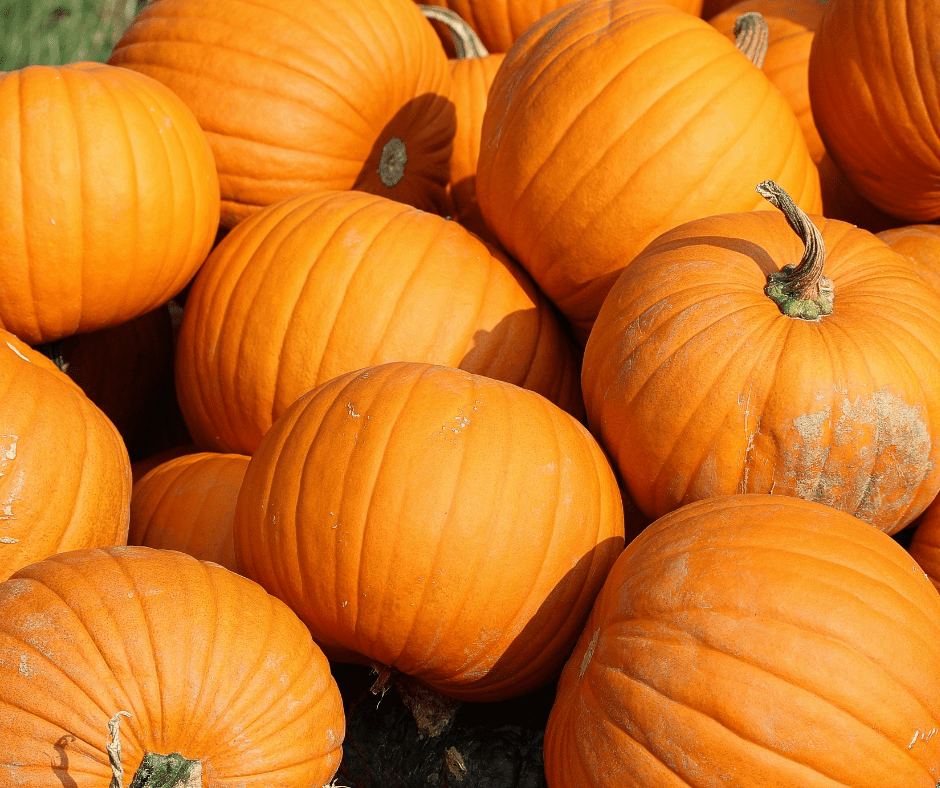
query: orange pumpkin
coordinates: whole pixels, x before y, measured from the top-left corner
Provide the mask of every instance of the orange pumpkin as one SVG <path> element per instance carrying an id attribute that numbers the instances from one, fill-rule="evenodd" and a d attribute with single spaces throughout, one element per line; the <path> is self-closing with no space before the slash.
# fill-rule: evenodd
<path id="1" fill-rule="evenodd" d="M 176 371 L 179 402 L 194 439 L 203 449 L 252 454 L 272 422 L 306 391 L 340 374 L 387 361 L 405 360 L 444 364 L 507 381 L 539 392 L 579 417 L 583 414 L 579 382 L 580 360 L 551 307 L 523 271 L 454 222 L 381 197 L 353 191 L 301 195 L 266 208 L 236 227 L 209 256 L 188 297 L 178 342 Z"/>
<path id="2" fill-rule="evenodd" d="M 427 0 L 427 5 L 448 8 L 458 14 L 470 24 L 490 52 L 506 53 L 513 44 L 527 29 L 549 13 L 566 4 L 569 0 Z M 702 0 L 670 0 L 671 4 L 685 12 L 698 16 L 702 8 Z"/>
<path id="3" fill-rule="evenodd" d="M 295 614 L 256 584 L 221 567 L 175 552 L 138 547 L 72 551 L 26 567 L 0 586 L 0 781 L 0 785 L 67 785 L 76 788 L 102 788 L 112 776 L 108 749 L 109 718 L 122 712 L 127 715 L 119 729 L 117 758 L 128 778 L 133 777 L 148 752 L 161 757 L 176 753 L 199 764 L 204 788 L 228 786 L 301 788 L 328 783 L 339 765 L 345 726 L 342 701 L 325 658 Z"/>
<path id="4" fill-rule="evenodd" d="M 126 543 L 132 480 L 127 451 L 113 423 L 48 359 L 7 332 L 0 330 L 0 580 L 4 580 L 16 570 L 59 551 Z"/>
<path id="5" fill-rule="evenodd" d="M 940 491 L 940 296 L 923 281 L 911 264 L 870 233 L 842 222 L 804 215 L 771 183 L 760 188 L 788 213 L 755 212 L 715 216 L 691 222 L 659 237 L 628 266 L 605 303 L 586 348 L 582 379 L 589 426 L 611 457 L 637 506 L 652 520 L 691 501 L 741 492 L 793 495 L 836 507 L 893 534 L 912 521 Z"/>
<path id="6" fill-rule="evenodd" d="M 894 250 L 906 258 L 915 268 L 920 276 L 935 290 L 940 294 L 940 225 L 922 224 L 888 229 L 878 233 L 878 237 Z"/>
<path id="7" fill-rule="evenodd" d="M 884 211 L 911 223 L 929 221 L 940 216 L 940 58 L 940 36 L 936 22 L 940 17 L 940 0 L 831 0 L 813 42 L 809 65 L 809 89 L 815 120 L 827 150 L 861 195 Z"/>
<path id="8" fill-rule="evenodd" d="M 238 569 L 288 603 L 307 624 L 330 658 L 378 663 L 411 676 L 444 695 L 467 700 L 497 700 L 527 693 L 555 677 L 577 637 L 594 597 L 624 543 L 623 513 L 615 478 L 600 448 L 584 427 L 536 393 L 452 368 L 413 363 L 392 363 L 343 375 L 314 389 L 291 406 L 269 430 L 248 466 L 236 508 L 234 530 Z"/>
<path id="9" fill-rule="evenodd" d="M 322 0 L 156 0 L 144 8 L 115 47 L 109 62 L 150 74 L 170 86 L 190 107 L 207 133 L 218 164 L 222 195 L 222 223 L 229 228 L 261 207 L 301 192 L 329 189 L 370 191 L 432 211 L 443 202 L 455 125 L 447 61 L 435 33 L 411 0 L 363 0 L 339 3 Z"/>
<path id="10" fill-rule="evenodd" d="M 77 63 L 59 67 L 35 66 L 0 74 L 0 201 L 0 250 L 0 327 L 34 345 L 123 323 L 166 303 L 188 283 L 211 248 L 219 221 L 219 185 L 211 150 L 194 116 L 178 97 L 160 83 L 136 72 L 96 63 Z"/>
<path id="11" fill-rule="evenodd" d="M 915 528 L 908 550 L 934 585 L 940 590 L 940 505 L 935 500 L 913 524 Z"/>
<path id="12" fill-rule="evenodd" d="M 544 758 L 549 788 L 707 786 L 721 785 L 816 788 L 935 788 L 940 773 L 940 597 L 901 546 L 863 522 L 828 507 L 784 496 L 738 495 L 690 504 L 656 521 L 625 550 L 610 573 L 561 678 L 545 735 Z"/>
<path id="13" fill-rule="evenodd" d="M 250 457 L 236 454 L 190 453 L 167 461 L 152 469 L 134 484 L 131 502 L 128 544 L 180 551 L 199 559 L 211 561 L 235 572 L 236 567 L 232 527 L 236 500 Z"/>
<path id="14" fill-rule="evenodd" d="M 571 321 L 580 340 L 584 343 L 603 301 L 620 272 L 653 238 L 685 221 L 722 212 L 762 208 L 752 185 L 768 177 L 777 180 L 809 212 L 821 210 L 818 174 L 791 108 L 760 70 L 709 24 L 658 0 L 589 0 L 570 4 L 542 18 L 517 41 L 492 85 L 484 120 L 476 187 L 482 215 L 508 252 L 523 265 L 543 291 Z"/>

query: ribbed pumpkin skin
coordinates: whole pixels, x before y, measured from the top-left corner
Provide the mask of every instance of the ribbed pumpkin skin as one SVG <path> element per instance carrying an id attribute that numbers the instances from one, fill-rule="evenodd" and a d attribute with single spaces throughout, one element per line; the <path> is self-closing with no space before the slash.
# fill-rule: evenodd
<path id="1" fill-rule="evenodd" d="M 220 173 L 223 225 L 231 227 L 259 208 L 298 193 L 326 189 L 359 189 L 432 210 L 444 196 L 455 121 L 449 98 L 450 70 L 436 34 L 411 0 L 160 0 L 148 4 L 116 45 L 109 62 L 147 73 L 168 85 L 191 107 L 210 140 Z M 407 159 L 403 178 L 393 187 L 384 186 L 378 173 L 383 148 L 395 136 L 405 143 Z"/>
<path id="2" fill-rule="evenodd" d="M 614 475 L 596 442 L 579 423 L 538 395 L 501 382 L 449 368 L 410 363 L 391 363 L 335 378 L 299 399 L 271 428 L 249 464 L 237 504 L 234 529 L 238 568 L 294 608 L 331 659 L 380 662 L 408 674 L 446 695 L 469 700 L 499 700 L 532 691 L 557 675 L 615 558 L 623 549 L 623 513 Z"/>
<path id="3" fill-rule="evenodd" d="M 578 356 L 550 306 L 522 270 L 490 249 L 455 222 L 380 197 L 358 192 L 334 192 L 299 196 L 271 206 L 234 229 L 213 252 L 194 283 L 187 300 L 177 348 L 176 377 L 180 405 L 195 442 L 204 449 L 252 454 L 269 426 L 302 394 L 335 376 L 375 364 L 398 360 L 437 363 L 504 380 L 539 392 L 580 417 L 582 413 Z"/>
<path id="4" fill-rule="evenodd" d="M 878 233 L 878 237 L 913 264 L 919 275 L 935 290 L 940 294 L 940 226 L 931 224 L 912 225 L 886 230 Z"/>
<path id="5" fill-rule="evenodd" d="M 767 274 L 802 259 L 803 245 L 780 213 L 753 212 L 705 218 L 663 235 L 634 260 L 610 293 L 586 348 L 582 379 L 589 424 L 625 481 L 631 498 L 651 520 L 694 500 L 737 493 L 775 493 L 809 499 L 846 511 L 891 534 L 901 529 L 927 507 L 940 488 L 940 300 L 910 264 L 869 233 L 842 222 L 813 217 L 828 251 L 823 273 L 834 283 L 834 313 L 814 322 L 786 317 L 764 293 Z"/>
<path id="6" fill-rule="evenodd" d="M 547 728 L 544 749 L 546 773 L 550 788 L 661 788 L 665 786 L 762 788 L 934 788 L 940 775 L 940 631 L 940 598 L 903 548 L 865 523 L 824 506 L 782 496 L 746 495 L 695 503 L 655 522 L 625 550 L 611 572 L 563 674 Z"/>
<path id="7" fill-rule="evenodd" d="M 505 53 L 527 28 L 549 13 L 566 4 L 569 0 L 428 0 L 422 4 L 449 8 L 457 13 L 472 26 L 490 52 Z M 675 0 L 670 4 L 688 13 L 698 16 L 702 8 L 702 0 Z"/>
<path id="8" fill-rule="evenodd" d="M 488 92 L 505 57 L 501 52 L 481 57 L 451 59 L 452 77 L 452 100 L 455 106 L 457 125 L 451 162 L 449 190 L 455 217 L 461 224 L 490 242 L 497 241 L 483 220 L 476 197 L 476 174 L 481 144 L 481 133 Z"/>
<path id="9" fill-rule="evenodd" d="M 188 283 L 210 250 L 217 231 L 219 215 L 218 179 L 210 147 L 192 114 L 180 99 L 164 86 L 140 74 L 97 63 L 78 63 L 59 67 L 33 66 L 0 75 L 0 214 L 0 326 L 31 345 L 122 323 L 166 303 Z"/>
<path id="10" fill-rule="evenodd" d="M 9 577 L 16 569 L 60 551 L 126 543 L 131 486 L 130 460 L 117 429 L 80 389 L 39 352 L 33 350 L 7 332 L 0 330 L 0 581 Z"/>
<path id="11" fill-rule="evenodd" d="M 709 24 L 657 0 L 592 0 L 567 6 L 543 18 L 516 42 L 493 85 L 484 119 L 476 192 L 484 218 L 510 253 L 526 268 L 545 293 L 571 321 L 580 340 L 584 343 L 604 298 L 621 270 L 656 236 L 688 220 L 719 213 L 763 208 L 753 186 L 768 177 L 781 185 L 805 211 L 820 211 L 819 178 L 792 110 L 764 74 Z"/>
<path id="12" fill-rule="evenodd" d="M 808 61 L 814 35 L 827 5 L 819 0 L 745 0 L 731 6 L 708 21 L 714 27 L 733 42 L 735 21 L 742 13 L 759 12 L 768 26 L 769 37 L 767 51 L 762 70 L 783 95 L 793 110 L 806 139 L 811 158 L 818 164 L 826 151 L 814 122 L 810 104 L 808 82 Z"/>
<path id="13" fill-rule="evenodd" d="M 151 470 L 134 485 L 131 502 L 128 544 L 184 552 L 200 560 L 209 560 L 235 572 L 236 566 L 232 528 L 236 500 L 249 460 L 248 456 L 233 454 L 193 453 L 172 459 Z"/>
<path id="14" fill-rule="evenodd" d="M 108 719 L 121 709 L 130 713 L 120 726 L 121 755 L 127 785 L 147 750 L 163 755 L 174 752 L 203 761 L 203 788 L 304 788 L 326 784 L 339 766 L 345 723 L 341 699 L 327 661 L 295 614 L 256 584 L 232 572 L 179 553 L 138 547 L 70 552 L 26 567 L 0 587 L 0 736 L 4 757 L 0 766 L 0 784 L 42 788 L 61 783 L 76 788 L 104 788 L 112 775 L 106 748 Z"/>
<path id="15" fill-rule="evenodd" d="M 912 223 L 940 218 L 940 62 L 935 55 L 940 49 L 940 0 L 831 0 L 813 42 L 809 67 L 810 95 L 816 124 L 829 153 L 862 195 L 886 212 Z"/>
<path id="16" fill-rule="evenodd" d="M 935 500 L 916 521 L 916 528 L 908 550 L 936 587 L 940 591 L 940 507 Z"/>

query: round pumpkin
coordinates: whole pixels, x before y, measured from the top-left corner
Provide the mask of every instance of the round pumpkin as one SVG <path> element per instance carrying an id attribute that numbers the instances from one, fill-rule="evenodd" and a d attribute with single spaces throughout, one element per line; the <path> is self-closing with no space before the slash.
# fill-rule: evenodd
<path id="1" fill-rule="evenodd" d="M 148 752 L 162 757 L 176 753 L 199 764 L 204 788 L 228 786 L 302 788 L 327 784 L 339 766 L 344 730 L 343 704 L 327 661 L 295 614 L 256 584 L 221 567 L 175 552 L 137 546 L 67 552 L 24 568 L 0 586 L 0 778 L 1 784 L 31 786 L 67 785 L 73 788 L 103 788 L 111 777 L 109 737 L 121 743 L 116 756 L 129 783 Z M 109 720 L 120 712 L 124 718 L 114 736 L 109 736 Z"/>
<path id="2" fill-rule="evenodd" d="M 609 575 L 562 676 L 547 727 L 544 748 L 548 786 L 660 788 L 668 784 L 702 788 L 716 785 L 881 788 L 935 788 L 940 772 L 940 597 L 903 548 L 865 523 L 828 507 L 785 496 L 739 495 L 693 503 L 656 521 L 624 551 Z"/>
<path id="3" fill-rule="evenodd" d="M 249 461 L 246 455 L 196 452 L 171 459 L 153 468 L 134 484 L 131 501 L 128 544 L 183 552 L 202 560 L 211 561 L 235 572 L 236 567 L 232 529 L 236 499 Z"/>
<path id="4" fill-rule="evenodd" d="M 935 500 L 913 524 L 915 528 L 908 550 L 934 585 L 940 591 L 940 507 Z"/>
<path id="5" fill-rule="evenodd" d="M 457 13 L 470 24 L 490 52 L 506 53 L 525 30 L 549 13 L 566 4 L 569 0 L 427 0 L 426 5 L 447 8 Z M 698 16 L 702 9 L 702 0 L 670 0 L 671 4 L 685 12 Z"/>
<path id="6" fill-rule="evenodd" d="M 443 203 L 455 123 L 447 61 L 434 31 L 411 0 L 360 0 L 340 3 L 323 0 L 157 0 L 146 5 L 116 45 L 109 61 L 156 77 L 176 92 L 195 113 L 214 151 L 220 175 L 223 225 L 230 228 L 259 208 L 300 192 L 357 188 L 431 210 Z"/>
<path id="7" fill-rule="evenodd" d="M 528 270 L 542 290 L 570 320 L 582 344 L 586 340 L 602 302 L 620 273 L 653 238 L 685 221 L 718 213 L 762 208 L 752 185 L 769 177 L 781 183 L 807 211 L 821 210 L 818 174 L 791 108 L 762 72 L 709 24 L 659 0 L 589 0 L 568 5 L 542 18 L 517 41 L 492 85 L 484 120 L 476 186 L 483 217 L 509 253 Z"/>
<path id="8" fill-rule="evenodd" d="M 802 497 L 838 508 L 893 534 L 923 511 L 940 489 L 940 360 L 940 296 L 923 281 L 911 264 L 870 233 L 843 222 L 802 214 L 774 184 L 761 184 L 762 191 L 788 212 L 753 212 L 710 217 L 685 224 L 653 241 L 626 269 L 606 301 L 585 350 L 582 380 L 589 425 L 623 478 L 631 498 L 651 520 L 692 501 L 736 493 L 772 493 Z"/>
<path id="9" fill-rule="evenodd" d="M 583 425 L 536 393 L 449 367 L 397 362 L 342 375 L 305 394 L 275 422 L 252 457 L 237 501 L 234 530 L 238 569 L 292 606 L 330 658 L 373 663 L 407 674 L 440 693 L 457 699 L 487 701 L 521 695 L 547 683 L 557 674 L 579 633 L 594 597 L 624 543 L 624 521 L 616 480 L 602 451 Z"/>
<path id="10" fill-rule="evenodd" d="M 399 360 L 438 363 L 497 378 L 537 391 L 578 416 L 582 415 L 579 356 L 548 303 L 522 270 L 453 221 L 374 195 L 351 191 L 300 195 L 264 209 L 235 228 L 212 253 L 194 283 L 187 302 L 177 346 L 176 377 L 180 405 L 195 442 L 205 450 L 252 454 L 270 425 L 302 394 L 335 376 L 375 364 Z"/>
<path id="11" fill-rule="evenodd" d="M 861 195 L 883 210 L 912 224 L 940 217 L 940 58 L 940 31 L 935 21 L 940 17 L 940 0 L 831 0 L 813 42 L 809 65 L 809 90 L 815 120 L 827 150 Z"/>
<path id="12" fill-rule="evenodd" d="M 920 276 L 935 290 L 940 294 L 940 225 L 930 224 L 921 224 L 888 229 L 878 233 L 878 237 L 896 252 L 905 257 L 915 268 Z"/>
<path id="13" fill-rule="evenodd" d="M 0 74 L 0 184 L 0 250 L 0 326 L 32 345 L 123 323 L 168 302 L 192 277 L 212 246 L 219 220 L 219 185 L 212 153 L 195 118 L 179 97 L 158 82 L 139 73 L 98 63 L 76 63 L 58 67 L 34 66 Z"/>
<path id="14" fill-rule="evenodd" d="M 4 580 L 19 568 L 57 552 L 81 548 L 124 544 L 127 536 L 131 487 L 130 461 L 124 443 L 112 422 L 48 359 L 7 332 L 0 330 L 0 580 Z"/>

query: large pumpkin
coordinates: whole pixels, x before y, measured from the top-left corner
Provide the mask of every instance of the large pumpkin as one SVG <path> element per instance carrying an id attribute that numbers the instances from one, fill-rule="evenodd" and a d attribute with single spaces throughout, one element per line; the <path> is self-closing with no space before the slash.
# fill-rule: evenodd
<path id="1" fill-rule="evenodd" d="M 483 217 L 508 251 L 527 269 L 545 293 L 572 322 L 581 341 L 585 341 L 602 302 L 620 272 L 653 238 L 685 221 L 718 213 L 762 208 L 752 185 L 769 177 L 781 183 L 807 211 L 821 210 L 818 174 L 791 108 L 762 72 L 709 24 L 658 0 L 589 0 L 570 4 L 541 19 L 514 44 L 493 84 L 484 118 L 476 191 Z"/>
<path id="2" fill-rule="evenodd" d="M 327 661 L 295 614 L 256 584 L 221 567 L 175 552 L 138 547 L 71 551 L 24 568 L 0 586 L 0 784 L 37 788 L 62 784 L 74 788 L 105 788 L 111 778 L 109 720 L 122 711 L 126 716 L 113 737 L 121 743 L 116 755 L 129 783 L 148 752 L 160 757 L 178 753 L 202 771 L 202 782 L 171 781 L 165 785 L 254 788 L 307 788 L 328 783 L 339 765 L 344 729 L 342 702 Z"/>
<path id="3" fill-rule="evenodd" d="M 330 658 L 377 663 L 409 675 L 445 695 L 468 700 L 499 700 L 531 691 L 554 678 L 578 636 L 595 594 L 624 543 L 623 512 L 613 472 L 595 440 L 577 421 L 534 392 L 451 368 L 412 363 L 392 363 L 340 376 L 311 391 L 288 409 L 271 428 L 250 461 L 237 502 L 234 529 L 238 567 L 296 610 Z"/>
<path id="4" fill-rule="evenodd" d="M 485 47 L 491 52 L 505 53 L 527 28 L 549 13 L 566 4 L 569 0 L 427 0 L 426 5 L 444 7 L 457 13 L 470 24 L 480 37 Z M 669 0 L 673 6 L 694 15 L 700 15 L 703 0 Z"/>
<path id="5" fill-rule="evenodd" d="M 546 772 L 550 788 L 660 788 L 664 786 L 766 788 L 935 788 L 940 772 L 940 597 L 901 545 L 857 519 L 821 505 L 783 496 L 745 495 L 690 504 L 655 522 L 624 551 L 612 570 L 562 676 L 547 728 L 544 749 Z"/>
<path id="6" fill-rule="evenodd" d="M 218 179 L 211 151 L 194 115 L 170 89 L 142 74 L 97 63 L 77 63 L 59 67 L 35 66 L 0 74 L 0 257 L 0 326 L 32 345 L 125 322 L 167 302 L 188 283 L 211 248 L 219 221 Z"/>
<path id="7" fill-rule="evenodd" d="M 234 229 L 208 258 L 188 297 L 177 348 L 177 382 L 180 404 L 195 441 L 204 449 L 251 454 L 273 421 L 306 391 L 340 374 L 387 361 L 416 361 L 444 364 L 534 389 L 578 416 L 583 415 L 579 381 L 579 357 L 551 307 L 522 270 L 454 222 L 381 197 L 352 191 L 302 195 L 266 208 Z"/>
<path id="8" fill-rule="evenodd" d="M 940 0 L 830 0 L 813 42 L 809 66 L 809 86 L 814 118 L 828 152 L 862 195 L 886 212 L 912 223 L 940 218 L 940 58 L 936 57 L 940 47 Z"/>
<path id="9" fill-rule="evenodd" d="M 131 470 L 127 451 L 116 428 L 70 379 L 60 372 L 49 359 L 24 344 L 7 332 L 0 330 L 0 580 L 5 580 L 15 570 L 60 551 L 126 543 L 131 487 Z"/>
<path id="10" fill-rule="evenodd" d="M 258 208 L 304 191 L 359 188 L 432 211 L 443 200 L 455 123 L 447 61 L 436 34 L 411 0 L 358 0 L 354 3 L 319 0 L 158 0 L 146 6 L 115 47 L 109 62 L 150 74 L 172 88 L 192 109 L 212 144 L 220 174 L 223 224 L 229 228 Z"/>
<path id="11" fill-rule="evenodd" d="M 922 280 L 913 266 L 872 234 L 842 222 L 803 215 L 774 184 L 762 184 L 762 191 L 788 212 L 730 214 L 693 221 L 657 238 L 624 272 L 605 303 L 586 348 L 582 380 L 589 425 L 611 457 L 637 506 L 652 519 L 698 499 L 747 492 L 787 494 L 835 506 L 893 534 L 914 519 L 940 491 L 940 296 Z"/>
<path id="12" fill-rule="evenodd" d="M 236 567 L 232 529 L 236 500 L 249 460 L 245 455 L 195 452 L 170 459 L 152 469 L 134 483 L 131 501 L 128 544 L 180 551 L 202 560 L 211 561 L 234 571 Z"/>

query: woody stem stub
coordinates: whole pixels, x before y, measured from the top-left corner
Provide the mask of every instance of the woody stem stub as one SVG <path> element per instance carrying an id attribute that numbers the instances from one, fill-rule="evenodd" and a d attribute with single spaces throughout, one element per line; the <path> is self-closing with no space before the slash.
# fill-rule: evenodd
<path id="1" fill-rule="evenodd" d="M 825 260 L 825 248 L 820 231 L 784 190 L 772 180 L 762 182 L 756 187 L 761 196 L 782 211 L 790 227 L 799 235 L 805 246 L 803 257 L 798 264 L 788 264 L 779 271 L 769 273 L 764 291 L 767 296 L 776 303 L 781 312 L 789 317 L 813 321 L 817 321 L 833 312 L 834 289 L 832 281 L 823 275 Z"/>

